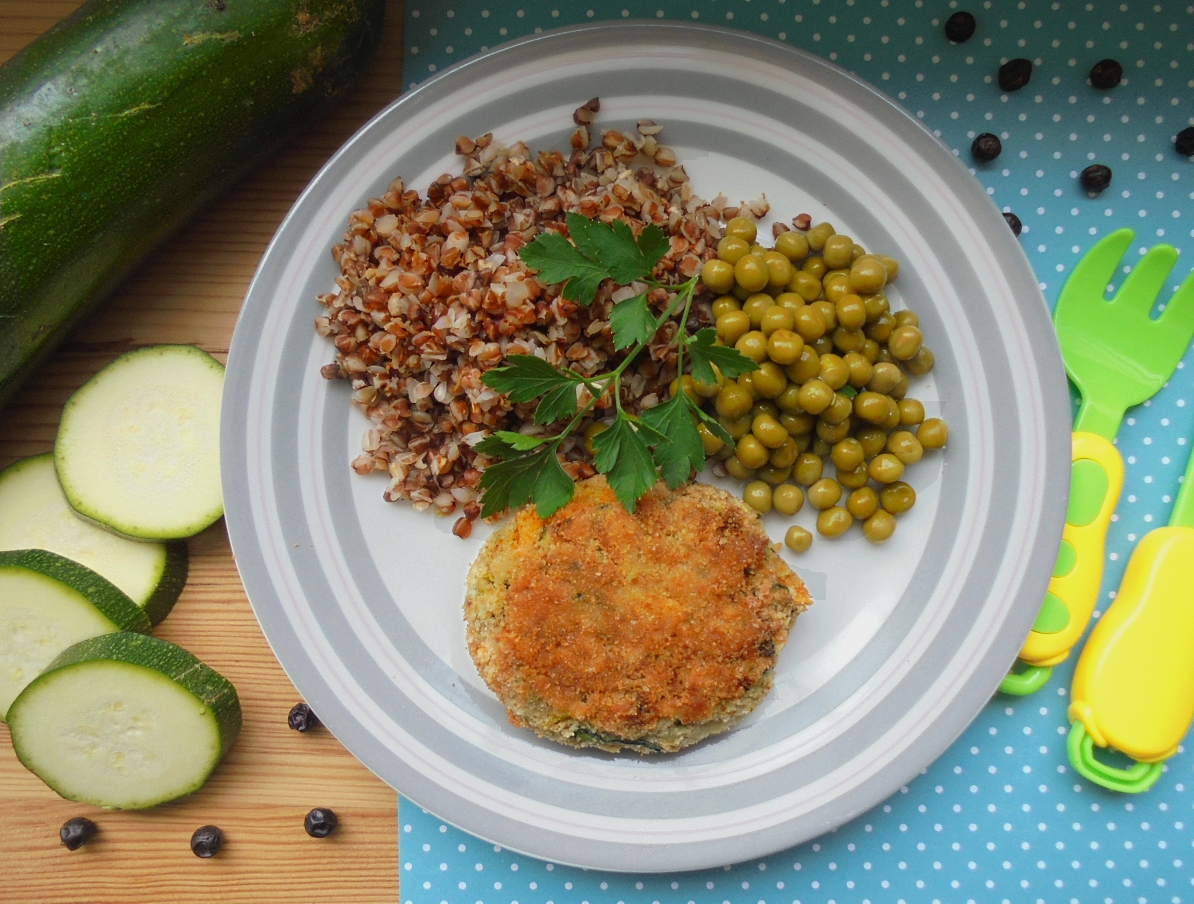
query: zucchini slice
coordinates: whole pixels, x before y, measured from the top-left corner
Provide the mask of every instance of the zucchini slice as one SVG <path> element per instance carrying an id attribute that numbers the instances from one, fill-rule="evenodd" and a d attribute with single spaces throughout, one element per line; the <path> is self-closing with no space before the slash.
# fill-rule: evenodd
<path id="1" fill-rule="evenodd" d="M 119 633 L 84 640 L 63 651 L 16 699 L 8 712 L 13 745 L 21 762 L 64 798 L 114 809 L 144 809 L 190 793 L 202 786 L 240 732 L 242 716 L 237 694 L 231 683 L 182 648 L 153 636 Z"/>
<path id="2" fill-rule="evenodd" d="M 191 537 L 219 519 L 223 513 L 219 461 L 219 424 L 224 368 L 215 358 L 192 345 L 157 345 L 128 352 L 109 364 L 76 391 L 66 403 L 57 435 L 54 454 L 56 472 L 68 502 L 78 514 L 120 534 L 136 539 L 165 540 Z"/>
<path id="3" fill-rule="evenodd" d="M 57 480 L 52 453 L 21 459 L 0 472 L 0 550 L 45 549 L 86 566 L 109 580 L 145 610 L 154 625 L 159 624 L 167 615 L 183 589 L 188 571 L 187 547 L 183 541 L 160 543 L 128 540 L 78 517 L 68 503 Z"/>
<path id="4" fill-rule="evenodd" d="M 120 631 L 149 632 L 151 625 L 146 613 L 113 584 L 84 566 L 46 550 L 0 551 L 0 721 L 6 721 L 11 702 L 61 651 L 83 639 Z"/>

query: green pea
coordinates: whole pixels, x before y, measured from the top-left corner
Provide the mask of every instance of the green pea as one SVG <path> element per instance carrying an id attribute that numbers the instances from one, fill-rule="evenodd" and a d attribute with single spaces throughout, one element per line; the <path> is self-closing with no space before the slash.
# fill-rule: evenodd
<path id="1" fill-rule="evenodd" d="M 852 259 L 853 240 L 848 236 L 836 234 L 827 238 L 822 249 L 822 255 L 827 266 L 831 268 L 841 268 L 851 266 Z"/>
<path id="2" fill-rule="evenodd" d="M 911 431 L 899 430 L 890 434 L 886 444 L 887 451 L 893 454 L 906 465 L 913 464 L 919 461 L 923 455 L 923 447 L 917 438 Z"/>
<path id="3" fill-rule="evenodd" d="M 810 228 L 806 233 L 806 239 L 811 250 L 819 252 L 822 251 L 828 238 L 835 234 L 834 227 L 828 222 L 820 222 Z"/>
<path id="4" fill-rule="evenodd" d="M 771 304 L 761 315 L 759 327 L 764 334 L 769 336 L 778 330 L 791 331 L 795 320 L 793 310 L 777 304 Z"/>
<path id="5" fill-rule="evenodd" d="M 854 518 L 865 521 L 879 508 L 879 496 L 870 486 L 863 486 L 852 491 L 847 499 L 846 504 L 847 509 Z"/>
<path id="6" fill-rule="evenodd" d="M 773 506 L 775 510 L 787 516 L 791 516 L 800 511 L 804 504 L 805 498 L 804 492 L 800 487 L 790 483 L 784 483 L 774 488 L 772 495 Z"/>
<path id="7" fill-rule="evenodd" d="M 703 285 L 715 293 L 722 294 L 728 292 L 733 286 L 735 278 L 735 270 L 733 265 L 723 260 L 715 258 L 704 263 L 701 272 L 701 281 Z"/>
<path id="8" fill-rule="evenodd" d="M 799 359 L 786 367 L 785 371 L 790 380 L 798 384 L 803 384 L 818 377 L 820 372 L 820 356 L 812 346 L 806 344 Z"/>
<path id="9" fill-rule="evenodd" d="M 881 543 L 890 538 L 895 531 L 896 523 L 895 517 L 883 509 L 879 509 L 866 519 L 863 525 L 863 532 L 867 539 L 875 543 Z"/>
<path id="10" fill-rule="evenodd" d="M 769 274 L 766 263 L 762 255 L 754 253 L 750 253 L 739 259 L 734 266 L 735 278 L 738 285 L 751 292 L 759 292 L 767 286 Z"/>
<path id="11" fill-rule="evenodd" d="M 883 289 L 887 281 L 887 271 L 881 260 L 871 255 L 863 255 L 854 261 L 850 270 L 850 282 L 855 291 L 861 293 L 874 293 Z"/>
<path id="12" fill-rule="evenodd" d="M 767 447 L 763 445 L 752 432 L 741 438 L 737 443 L 736 452 L 737 458 L 748 468 L 759 468 L 767 464 L 770 453 Z"/>
<path id="13" fill-rule="evenodd" d="M 738 480 L 751 480 L 755 475 L 758 469 L 746 467 L 735 454 L 725 461 L 725 467 L 728 474 Z"/>
<path id="14" fill-rule="evenodd" d="M 818 379 L 812 379 L 801 386 L 798 397 L 800 404 L 805 412 L 815 415 L 820 413 L 831 404 L 834 397 L 834 391 L 824 382 Z"/>
<path id="15" fill-rule="evenodd" d="M 811 452 L 805 452 L 799 456 L 794 466 L 793 476 L 796 483 L 805 486 L 810 486 L 821 478 L 823 470 L 823 462 L 821 456 Z"/>
<path id="16" fill-rule="evenodd" d="M 770 455 L 769 464 L 773 467 L 780 468 L 793 466 L 801 451 L 797 442 L 789 435 L 782 445 L 775 449 Z"/>
<path id="17" fill-rule="evenodd" d="M 755 390 L 763 399 L 774 399 L 781 395 L 788 385 L 788 380 L 783 369 L 777 364 L 766 359 L 760 365 L 759 369 L 752 373 L 752 382 Z"/>
<path id="18" fill-rule="evenodd" d="M 770 465 L 766 465 L 758 470 L 756 477 L 772 486 L 777 486 L 785 482 L 790 478 L 792 471 L 791 466 L 785 467 L 777 467 Z"/>
<path id="19" fill-rule="evenodd" d="M 749 391 L 737 383 L 727 383 L 718 393 L 715 399 L 715 408 L 718 415 L 728 419 L 740 417 L 750 411 L 753 399 Z"/>
<path id="20" fill-rule="evenodd" d="M 871 460 L 868 469 L 870 475 L 876 482 L 884 484 L 892 483 L 900 479 L 904 472 L 904 464 L 894 455 L 890 453 L 881 453 Z"/>
<path id="21" fill-rule="evenodd" d="M 855 438 L 850 437 L 842 440 L 835 444 L 830 454 L 831 460 L 836 467 L 845 470 L 853 470 L 865 461 L 865 453 L 861 443 Z"/>
<path id="22" fill-rule="evenodd" d="M 743 499 L 750 507 L 761 514 L 765 514 L 771 510 L 773 502 L 771 485 L 761 480 L 754 480 L 746 485 L 743 492 Z"/>
<path id="23" fill-rule="evenodd" d="M 842 487 L 835 479 L 823 477 L 812 484 L 807 491 L 807 498 L 809 503 L 818 510 L 822 510 L 837 504 L 842 495 Z"/>
<path id="24" fill-rule="evenodd" d="M 790 365 L 799 359 L 805 347 L 805 342 L 799 334 L 785 328 L 776 329 L 768 334 L 767 349 L 768 357 L 777 364 L 784 366 Z"/>
<path id="25" fill-rule="evenodd" d="M 949 432 L 946 423 L 938 418 L 930 418 L 923 421 L 919 427 L 916 436 L 924 449 L 938 449 L 944 446 L 948 441 Z"/>
<path id="26" fill-rule="evenodd" d="M 767 341 L 765 336 L 761 331 L 753 330 L 744 334 L 734 343 L 734 347 L 744 355 L 757 363 L 763 362 L 767 357 Z"/>
<path id="27" fill-rule="evenodd" d="M 920 348 L 923 342 L 923 334 L 917 326 L 896 326 L 892 331 L 887 341 L 887 346 L 892 355 L 898 360 L 906 361 L 912 358 Z"/>
<path id="28" fill-rule="evenodd" d="M 883 509 L 894 515 L 903 513 L 912 508 L 916 500 L 915 490 L 908 484 L 902 481 L 896 481 L 881 488 L 878 495 Z"/>
<path id="29" fill-rule="evenodd" d="M 751 330 L 751 323 L 749 315 L 745 312 L 740 310 L 729 310 L 718 316 L 715 322 L 716 336 L 727 345 L 733 345 Z"/>
<path id="30" fill-rule="evenodd" d="M 752 432 L 761 444 L 769 449 L 779 449 L 790 436 L 773 416 L 766 414 L 760 414 L 753 419 L 752 426 Z"/>
<path id="31" fill-rule="evenodd" d="M 741 310 L 741 303 L 731 294 L 723 294 L 714 301 L 711 306 L 711 310 L 715 320 L 725 313 Z"/>
<path id="32" fill-rule="evenodd" d="M 750 252 L 750 243 L 736 236 L 728 235 L 720 240 L 717 247 L 718 258 L 732 265 Z"/>
<path id="33" fill-rule="evenodd" d="M 816 524 L 818 532 L 827 537 L 838 537 L 846 533 L 853 522 L 853 518 L 846 508 L 839 506 L 834 506 L 825 509 L 818 514 Z"/>
<path id="34" fill-rule="evenodd" d="M 725 235 L 740 239 L 748 244 L 755 242 L 757 235 L 757 222 L 749 217 L 738 216 L 730 219 L 725 225 Z"/>
<path id="35" fill-rule="evenodd" d="M 803 552 L 809 549 L 813 540 L 813 536 L 811 532 L 804 528 L 798 525 L 793 525 L 786 532 L 784 541 L 786 546 L 796 552 Z"/>
<path id="36" fill-rule="evenodd" d="M 835 391 L 845 386 L 849 379 L 849 369 L 843 359 L 835 354 L 823 354 L 820 359 L 820 379 Z"/>

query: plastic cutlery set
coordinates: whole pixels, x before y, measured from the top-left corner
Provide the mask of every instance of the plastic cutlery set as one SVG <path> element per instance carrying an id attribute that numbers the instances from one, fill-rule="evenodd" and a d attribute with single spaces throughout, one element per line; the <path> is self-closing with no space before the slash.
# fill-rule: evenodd
<path id="1" fill-rule="evenodd" d="M 1045 600 L 1019 656 L 1025 668 L 1009 673 L 999 689 L 1014 696 L 1032 694 L 1047 682 L 1053 666 L 1065 660 L 1086 631 L 1097 602 L 1103 574 L 1105 538 L 1123 486 L 1124 463 L 1113 442 L 1126 410 L 1151 398 L 1172 375 L 1194 336 L 1194 274 L 1187 278 L 1155 319 L 1150 313 L 1178 254 L 1170 245 L 1155 245 L 1142 258 L 1110 301 L 1103 297 L 1135 235 L 1123 228 L 1105 237 L 1082 258 L 1063 288 L 1053 315 L 1067 373 L 1082 397 L 1073 435 L 1070 500 L 1059 554 Z M 1078 660 L 1072 685 L 1068 750 L 1073 767 L 1089 780 L 1116 791 L 1140 792 L 1160 778 L 1163 761 L 1174 754 L 1194 718 L 1194 490 L 1194 459 L 1192 455 L 1168 527 L 1155 529 L 1141 540 L 1131 558 L 1114 602 L 1095 626 Z M 1094 747 L 1114 749 L 1135 762 L 1124 768 L 1097 759 Z"/>

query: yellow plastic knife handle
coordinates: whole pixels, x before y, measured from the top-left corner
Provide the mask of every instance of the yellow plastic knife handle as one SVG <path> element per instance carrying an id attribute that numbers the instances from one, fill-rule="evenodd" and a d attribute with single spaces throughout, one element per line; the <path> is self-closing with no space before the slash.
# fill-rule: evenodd
<path id="1" fill-rule="evenodd" d="M 1084 633 L 1097 602 L 1102 579 L 1106 534 L 1122 488 L 1124 471 L 1122 458 L 1112 443 L 1100 435 L 1086 432 L 1075 432 L 1072 439 L 1072 464 L 1070 497 L 1063 537 L 1052 579 L 1037 619 L 1018 657 L 1031 668 L 1023 675 L 1009 674 L 1000 689 L 1006 692 L 1021 695 L 1032 693 L 1048 679 L 1047 668 L 1063 661 Z"/>
<path id="2" fill-rule="evenodd" d="M 1096 433 L 1073 433 L 1070 499 L 1058 558 L 1041 611 L 1021 651 L 1020 658 L 1030 665 L 1051 666 L 1063 661 L 1084 633 L 1097 602 L 1102 579 L 1106 534 L 1122 488 L 1124 471 L 1122 458 L 1111 442 Z"/>
<path id="3" fill-rule="evenodd" d="M 1094 628 L 1075 668 L 1069 714 L 1072 721 L 1080 721 L 1094 744 L 1118 750 L 1140 763 L 1158 763 L 1173 755 L 1194 719 L 1194 528 L 1164 527 L 1153 530 L 1140 541 L 1128 564 L 1117 597 Z"/>

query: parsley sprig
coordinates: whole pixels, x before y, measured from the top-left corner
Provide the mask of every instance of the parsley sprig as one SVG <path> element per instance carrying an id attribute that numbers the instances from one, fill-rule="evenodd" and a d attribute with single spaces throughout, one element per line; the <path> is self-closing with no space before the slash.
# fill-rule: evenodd
<path id="1" fill-rule="evenodd" d="M 565 220 L 571 241 L 560 233 L 546 232 L 521 249 L 520 258 L 545 283 L 562 283 L 562 297 L 582 305 L 591 304 L 605 279 L 624 286 L 637 281 L 647 285 L 646 291 L 617 303 L 610 312 L 614 348 L 626 354 L 611 371 L 590 377 L 569 368 L 558 368 L 533 355 L 518 355 L 485 374 L 482 381 L 517 404 L 538 400 L 533 422 L 544 425 L 565 422 L 555 434 L 538 436 L 499 430 L 477 445 L 477 451 L 495 460 L 481 478 L 483 517 L 534 501 L 540 517 L 547 517 L 572 500 L 575 485 L 558 460 L 558 448 L 608 391 L 614 402 L 614 422 L 593 438 L 594 462 L 624 506 L 633 513 L 639 498 L 662 477 L 673 490 L 704 466 L 705 452 L 696 423 L 701 422 L 725 443 L 733 442 L 726 430 L 682 390 L 669 400 L 635 415 L 622 408 L 621 376 L 667 322 L 678 315 L 679 327 L 674 338 L 677 373 L 683 374 L 686 356 L 692 377 L 701 384 L 717 383 L 716 367 L 728 379 L 757 369 L 757 364 L 733 348 L 715 345 L 715 331 L 706 327 L 689 336 L 687 326 L 699 274 L 682 283 L 666 284 L 653 279 L 654 268 L 671 246 L 665 232 L 650 223 L 636 237 L 629 226 L 618 219 L 607 225 L 570 212 Z M 649 291 L 661 288 L 674 294 L 664 311 L 656 317 L 647 302 Z M 580 388 L 588 390 L 587 402 L 578 405 Z"/>

